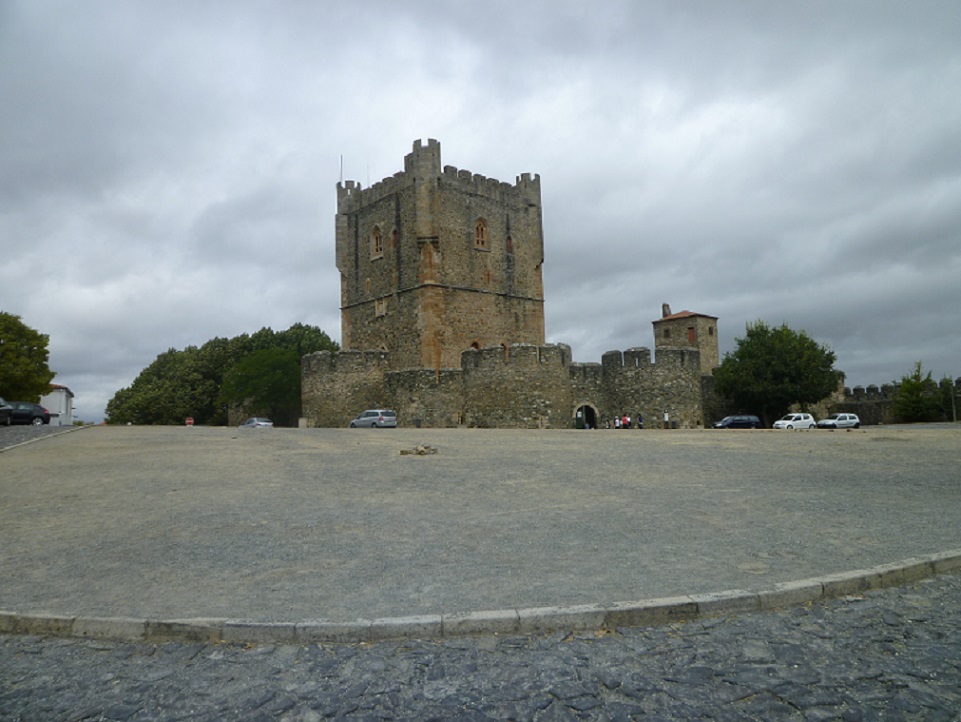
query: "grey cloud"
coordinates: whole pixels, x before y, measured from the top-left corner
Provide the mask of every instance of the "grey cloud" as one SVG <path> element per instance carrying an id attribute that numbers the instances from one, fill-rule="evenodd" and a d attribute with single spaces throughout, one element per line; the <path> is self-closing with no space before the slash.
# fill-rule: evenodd
<path id="1" fill-rule="evenodd" d="M 0 3 L 0 112 L 0 289 L 22 274 L 41 278 L 42 298 L 3 296 L 3 306 L 51 336 L 52 364 L 92 413 L 164 349 L 304 321 L 339 337 L 339 279 L 333 256 L 334 185 L 342 175 L 366 185 L 400 170 L 412 139 L 434 137 L 443 143 L 443 162 L 510 182 L 521 172 L 542 175 L 548 336 L 572 345 L 576 360 L 592 361 L 609 349 L 652 344 L 650 326 L 662 303 L 718 316 L 723 351 L 756 318 L 801 328 L 834 347 L 851 383 L 881 383 L 908 371 L 918 357 L 939 374 L 960 374 L 957 326 L 961 173 L 961 50 L 956 42 L 961 9 L 955 2 L 802 3 L 546 2 L 283 3 L 250 7 L 231 3 Z"/>

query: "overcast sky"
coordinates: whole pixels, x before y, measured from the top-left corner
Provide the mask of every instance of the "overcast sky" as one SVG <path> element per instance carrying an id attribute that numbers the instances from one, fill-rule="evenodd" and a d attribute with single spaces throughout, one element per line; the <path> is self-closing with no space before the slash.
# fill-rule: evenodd
<path id="1" fill-rule="evenodd" d="M 74 393 L 79 418 L 99 422 L 108 399 L 165 350 L 299 322 L 316 325 L 340 342 L 339 282 L 334 253 L 335 186 L 342 175 L 366 186 L 400 170 L 415 139 L 439 139 L 443 163 L 512 183 L 521 172 L 541 174 L 544 221 L 547 341 L 571 344 L 576 361 L 598 361 L 605 350 L 653 345 L 651 324 L 663 304 L 717 316 L 722 355 L 758 319 L 804 331 L 833 349 L 849 386 L 885 383 L 908 372 L 919 359 L 937 378 L 961 373 L 961 2 L 723 2 L 565 1 L 175 2 L 0 0 L 0 307 L 50 337 L 50 366 Z"/>

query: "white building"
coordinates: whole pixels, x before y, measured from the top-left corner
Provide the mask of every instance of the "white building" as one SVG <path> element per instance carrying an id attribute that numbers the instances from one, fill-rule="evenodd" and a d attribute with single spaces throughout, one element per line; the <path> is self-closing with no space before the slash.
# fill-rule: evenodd
<path id="1" fill-rule="evenodd" d="M 41 397 L 40 402 L 50 413 L 50 426 L 73 426 L 73 401 L 74 395 L 68 387 L 55 384 L 51 384 L 51 389 L 49 393 Z"/>

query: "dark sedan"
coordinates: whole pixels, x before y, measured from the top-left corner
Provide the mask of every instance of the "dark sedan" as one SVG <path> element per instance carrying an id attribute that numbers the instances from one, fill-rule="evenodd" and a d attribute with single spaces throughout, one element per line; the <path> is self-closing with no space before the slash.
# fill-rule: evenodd
<path id="1" fill-rule="evenodd" d="M 761 423 L 760 418 L 754 415 L 732 415 L 726 417 L 720 421 L 713 424 L 713 428 L 720 429 L 757 429 L 761 427 Z"/>
<path id="2" fill-rule="evenodd" d="M 25 424 L 42 425 L 49 424 L 50 420 L 50 415 L 47 409 L 38 404 L 30 402 L 24 402 L 12 401 L 8 403 L 12 408 L 9 424 Z"/>

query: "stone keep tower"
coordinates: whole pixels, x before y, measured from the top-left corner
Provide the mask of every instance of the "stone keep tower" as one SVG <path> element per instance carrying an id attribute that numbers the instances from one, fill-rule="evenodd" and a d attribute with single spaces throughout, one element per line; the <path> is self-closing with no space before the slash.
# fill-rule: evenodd
<path id="1" fill-rule="evenodd" d="M 412 152 L 405 157 L 404 170 L 364 190 L 352 180 L 337 185 L 336 261 L 341 277 L 342 349 L 388 351 L 390 368 L 460 368 L 463 350 L 521 343 L 544 344 L 545 338 L 542 272 L 543 238 L 539 175 L 521 174 L 512 185 L 449 166 L 441 168 L 440 144 L 431 138 L 425 145 L 415 140 Z"/>

